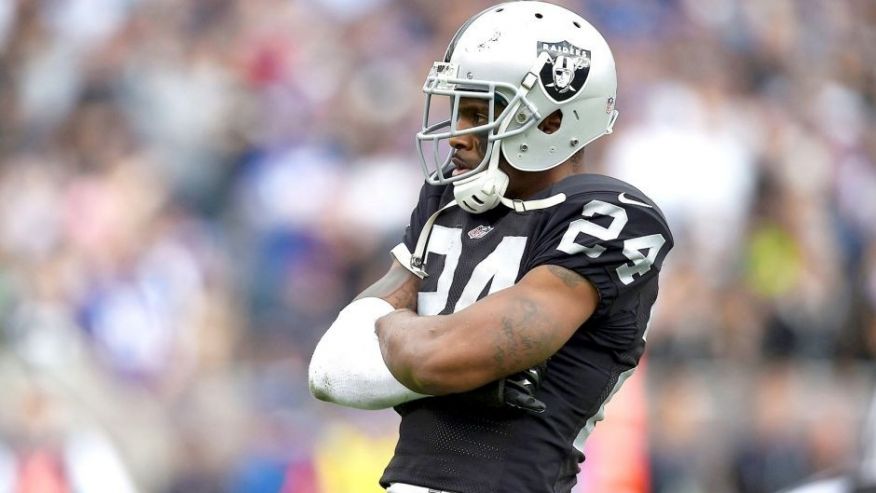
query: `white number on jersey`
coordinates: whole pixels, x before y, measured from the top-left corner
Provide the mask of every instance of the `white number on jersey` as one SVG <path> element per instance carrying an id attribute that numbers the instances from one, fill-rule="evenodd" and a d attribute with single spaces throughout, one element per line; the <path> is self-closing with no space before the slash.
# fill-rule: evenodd
<path id="1" fill-rule="evenodd" d="M 497 247 L 475 267 L 471 275 L 454 307 L 453 313 L 472 305 L 486 286 L 490 284 L 488 295 L 513 285 L 517 277 L 527 240 L 524 236 L 508 236 L 503 238 Z M 419 292 L 418 299 L 418 311 L 420 315 L 435 315 L 441 312 L 447 303 L 450 289 L 453 283 L 462 250 L 462 229 L 434 225 L 427 248 L 427 254 L 445 255 L 444 266 L 438 278 L 436 292 Z"/>
<path id="2" fill-rule="evenodd" d="M 666 241 L 662 234 L 654 234 L 652 235 L 629 239 L 624 242 L 623 254 L 634 263 L 632 265 L 624 264 L 617 268 L 616 271 L 620 279 L 625 285 L 630 285 L 634 280 L 634 274 L 641 276 L 648 272 L 655 261 L 657 255 Z M 647 250 L 647 255 L 642 254 L 641 250 Z"/>
<path id="3" fill-rule="evenodd" d="M 622 207 L 599 200 L 592 200 L 585 205 L 581 215 L 588 219 L 597 216 L 611 217 L 611 223 L 606 227 L 601 226 L 586 219 L 578 219 L 571 222 L 557 249 L 571 255 L 582 253 L 593 259 L 600 257 L 607 249 L 602 245 L 584 246 L 575 241 L 579 234 L 583 233 L 604 241 L 617 240 L 628 221 L 627 213 Z M 650 270 L 660 250 L 665 242 L 665 238 L 661 233 L 624 240 L 623 255 L 633 264 L 623 264 L 616 269 L 619 278 L 622 283 L 629 286 L 634 280 L 634 275 L 642 276 Z M 648 251 L 644 255 L 641 251 Z"/>
<path id="4" fill-rule="evenodd" d="M 598 200 L 593 200 L 585 205 L 582 212 L 583 217 L 592 217 L 596 215 L 613 217 L 608 229 L 585 219 L 579 219 L 571 222 L 558 248 L 560 250 L 571 255 L 583 252 L 590 258 L 598 258 L 605 250 L 604 246 L 598 245 L 586 247 L 575 242 L 578 234 L 584 233 L 602 240 L 615 240 L 628 221 L 627 213 L 624 209 L 618 206 Z"/>

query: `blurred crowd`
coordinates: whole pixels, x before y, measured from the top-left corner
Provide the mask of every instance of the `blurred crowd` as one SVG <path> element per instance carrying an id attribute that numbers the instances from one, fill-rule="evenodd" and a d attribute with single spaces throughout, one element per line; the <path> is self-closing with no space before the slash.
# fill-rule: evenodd
<path id="1" fill-rule="evenodd" d="M 0 492 L 229 493 L 351 493 L 380 491 L 375 482 L 394 446 L 395 413 L 349 411 L 314 401 L 306 388 L 307 358 L 340 307 L 389 267 L 388 249 L 399 242 L 422 181 L 413 143 L 422 117 L 421 81 L 460 23 L 492 2 L 481 0 L 0 0 L 0 390 Z M 620 118 L 612 136 L 596 141 L 586 153 L 588 170 L 627 179 L 661 204 L 676 234 L 676 247 L 666 263 L 649 337 L 642 401 L 648 490 L 663 493 L 767 493 L 798 483 L 813 475 L 854 471 L 869 442 L 865 420 L 876 380 L 876 3 L 863 0 L 569 0 L 560 2 L 587 17 L 607 37 L 618 63 Z M 596 450 L 583 470 L 607 463 Z"/>

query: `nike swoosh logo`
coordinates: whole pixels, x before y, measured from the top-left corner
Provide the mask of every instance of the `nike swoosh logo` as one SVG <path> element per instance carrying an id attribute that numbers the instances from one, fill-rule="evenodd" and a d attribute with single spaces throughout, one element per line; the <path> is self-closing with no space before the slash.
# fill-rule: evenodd
<path id="1" fill-rule="evenodd" d="M 626 193 L 622 193 L 618 195 L 618 200 L 622 203 L 641 206 L 644 207 L 651 208 L 651 206 L 645 203 L 626 197 Z"/>

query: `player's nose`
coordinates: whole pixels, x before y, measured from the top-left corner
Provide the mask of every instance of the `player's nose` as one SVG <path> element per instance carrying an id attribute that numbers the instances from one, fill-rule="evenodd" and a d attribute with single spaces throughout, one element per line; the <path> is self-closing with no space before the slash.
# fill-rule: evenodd
<path id="1" fill-rule="evenodd" d="M 454 135 L 449 138 L 448 142 L 451 147 L 458 151 L 461 150 L 470 150 L 475 148 L 475 138 L 476 138 L 474 134 L 466 134 L 462 135 Z M 465 127 L 460 126 L 457 130 L 464 130 Z"/>

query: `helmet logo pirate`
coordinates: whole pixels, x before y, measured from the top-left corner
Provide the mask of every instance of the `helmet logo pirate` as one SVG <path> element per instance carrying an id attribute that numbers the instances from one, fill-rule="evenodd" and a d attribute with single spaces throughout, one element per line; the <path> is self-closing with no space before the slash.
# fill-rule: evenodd
<path id="1" fill-rule="evenodd" d="M 563 102 L 573 97 L 584 84 L 589 73 L 591 60 L 591 52 L 573 45 L 566 40 L 559 43 L 538 42 L 538 53 L 547 52 L 549 56 L 540 73 L 540 82 L 546 94 L 556 102 Z"/>

